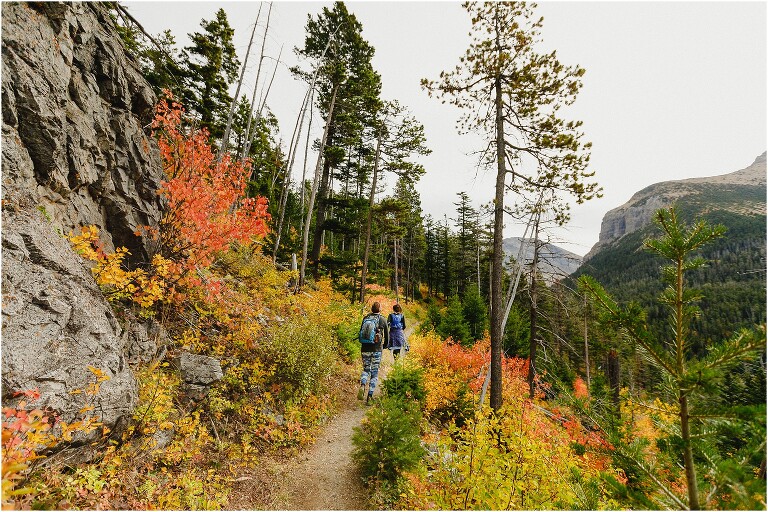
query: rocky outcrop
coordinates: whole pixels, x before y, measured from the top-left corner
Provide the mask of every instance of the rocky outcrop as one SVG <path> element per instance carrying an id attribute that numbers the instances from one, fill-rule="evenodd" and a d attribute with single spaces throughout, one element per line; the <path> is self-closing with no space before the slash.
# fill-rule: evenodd
<path id="1" fill-rule="evenodd" d="M 151 326 L 122 328 L 82 260 L 62 235 L 86 225 L 97 225 L 107 249 L 125 245 L 136 259 L 144 259 L 149 251 L 133 232 L 141 225 L 156 225 L 160 217 L 161 202 L 157 194 L 162 171 L 157 145 L 148 130 L 155 98 L 148 83 L 142 78 L 134 61 L 126 54 L 104 3 L 2 3 L 2 342 L 3 405 L 7 405 L 15 392 L 38 388 L 42 396 L 35 406 L 48 407 L 68 423 L 77 417 L 84 406 L 92 406 L 94 416 L 110 428 L 127 424 L 137 400 L 137 384 L 128 366 L 127 356 L 138 363 L 154 356 L 161 333 Z M 106 378 L 95 395 L 85 393 L 101 371 Z"/>
<path id="2" fill-rule="evenodd" d="M 107 247 L 126 246 L 137 259 L 147 255 L 141 239 L 133 234 L 139 226 L 158 224 L 161 204 L 157 191 L 162 172 L 157 145 L 145 127 L 151 122 L 155 95 L 125 51 L 103 3 L 16 3 L 2 4 L 2 64 L 3 164 L 2 201 L 7 205 L 42 208 L 55 227 L 66 233 L 83 225 L 99 226 Z"/>
<path id="3" fill-rule="evenodd" d="M 65 422 L 72 422 L 86 404 L 92 406 L 97 417 L 108 426 L 113 426 L 124 416 L 130 417 L 137 400 L 137 384 L 122 352 L 123 332 L 110 308 L 81 258 L 73 252 L 67 240 L 61 237 L 39 213 L 20 213 L 4 212 L 2 238 L 3 259 L 2 272 L 2 372 L 4 403 L 17 391 L 39 389 L 42 398 L 34 406 L 55 410 Z M 98 393 L 88 394 L 89 385 L 97 383 L 98 378 L 94 370 L 100 370 L 109 379 L 100 383 Z"/>
<path id="4" fill-rule="evenodd" d="M 598 242 L 583 259 L 588 260 L 603 248 L 627 234 L 640 230 L 651 223 L 653 215 L 658 209 L 670 206 L 681 200 L 690 201 L 698 201 L 697 197 L 706 197 L 705 201 L 716 203 L 704 194 L 716 193 L 717 207 L 749 214 L 766 214 L 765 190 L 766 184 L 766 153 L 764 152 L 748 167 L 738 171 L 723 175 L 657 183 L 638 192 L 625 204 L 608 212 L 603 218 Z M 762 195 L 741 194 L 745 188 L 755 188 L 763 191 Z"/>

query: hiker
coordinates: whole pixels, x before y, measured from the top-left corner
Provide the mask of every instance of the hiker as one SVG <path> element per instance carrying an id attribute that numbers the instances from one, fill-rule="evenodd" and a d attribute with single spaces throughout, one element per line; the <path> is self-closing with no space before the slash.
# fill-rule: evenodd
<path id="1" fill-rule="evenodd" d="M 359 340 L 361 344 L 361 353 L 363 365 L 363 370 L 361 375 L 360 386 L 357 396 L 358 400 L 362 400 L 365 393 L 366 384 L 369 387 L 365 404 L 370 404 L 378 379 L 378 373 L 381 360 L 383 347 L 388 347 L 389 337 L 387 323 L 380 313 L 380 303 L 375 301 L 371 307 L 371 312 L 363 318 L 359 334 Z"/>
<path id="2" fill-rule="evenodd" d="M 394 313 L 390 313 L 388 316 L 387 321 L 390 331 L 390 335 L 388 348 L 392 351 L 394 359 L 397 359 L 402 349 L 408 352 L 408 347 L 404 332 L 406 325 L 405 318 L 400 305 L 396 303 L 393 307 Z"/>

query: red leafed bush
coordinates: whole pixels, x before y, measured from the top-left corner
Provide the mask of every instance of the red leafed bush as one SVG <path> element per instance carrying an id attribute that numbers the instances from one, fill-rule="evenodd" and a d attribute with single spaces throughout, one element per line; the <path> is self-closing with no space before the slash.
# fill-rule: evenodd
<path id="1" fill-rule="evenodd" d="M 156 116 L 152 125 L 157 135 L 166 178 L 161 185 L 160 193 L 167 199 L 167 210 L 160 227 L 160 238 L 163 255 L 180 263 L 188 270 L 209 265 L 215 253 L 227 250 L 233 241 L 247 243 L 268 233 L 267 199 L 263 197 L 244 198 L 251 163 L 234 161 L 226 154 L 218 161 L 208 141 L 209 135 L 206 130 L 192 130 L 185 132 L 182 128 L 182 107 L 171 99 L 160 101 L 156 108 Z"/>

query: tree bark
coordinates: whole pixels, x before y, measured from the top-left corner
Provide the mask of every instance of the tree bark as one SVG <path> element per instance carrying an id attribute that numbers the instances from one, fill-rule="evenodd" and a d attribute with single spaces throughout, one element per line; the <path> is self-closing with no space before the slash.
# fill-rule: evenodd
<path id="1" fill-rule="evenodd" d="M 692 451 L 687 394 L 681 393 L 679 400 L 679 414 L 681 421 L 681 436 L 683 440 L 684 448 L 684 458 L 689 500 L 689 510 L 700 510 L 698 494 L 698 488 Z"/>
<path id="2" fill-rule="evenodd" d="M 584 341 L 585 361 L 586 377 L 588 393 L 591 386 L 590 373 L 589 351 L 588 336 L 588 305 L 586 292 L 585 290 L 584 297 Z"/>
<path id="3" fill-rule="evenodd" d="M 394 252 L 394 286 L 396 297 L 396 303 L 399 303 L 399 290 L 398 267 L 398 239 L 396 234 L 393 238 Z"/>
<path id="4" fill-rule="evenodd" d="M 497 173 L 494 206 L 494 230 L 491 285 L 491 358 L 490 407 L 497 412 L 503 404 L 502 389 L 502 374 L 501 370 L 503 346 L 502 305 L 503 244 L 504 197 L 506 173 L 503 116 L 503 99 L 501 85 L 501 77 L 497 76 L 494 83 L 495 92 Z"/>
<path id="5" fill-rule="evenodd" d="M 377 134 L 377 139 L 371 189 L 369 196 L 369 208 L 366 229 L 366 234 L 362 269 L 361 274 L 360 299 L 361 304 L 365 302 L 366 282 L 369 255 L 370 253 L 370 240 L 372 228 L 373 210 L 378 173 L 378 168 L 381 151 L 381 144 L 383 136 L 382 130 L 380 127 Z"/>
<path id="6" fill-rule="evenodd" d="M 313 183 L 313 187 L 310 196 L 310 200 L 304 226 L 303 238 L 302 261 L 301 266 L 299 286 L 303 286 L 305 278 L 308 246 L 309 231 L 314 204 L 318 189 L 319 175 L 321 164 L 323 160 L 324 151 L 326 143 L 339 85 L 337 84 L 333 90 L 329 111 L 328 119 L 326 124 L 318 153 L 317 161 Z"/>
<path id="7" fill-rule="evenodd" d="M 315 229 L 314 233 L 312 251 L 309 257 L 312 263 L 313 273 L 313 277 L 317 280 L 319 277 L 319 260 L 323 239 L 326 210 L 326 204 L 325 200 L 328 193 L 331 169 L 329 160 L 325 159 L 323 163 L 323 171 L 319 189 L 317 196 L 319 200 L 317 209 Z M 327 139 L 333 141 L 333 127 L 330 127 Z M 329 112 L 328 120 L 329 126 L 333 119 L 331 113 Z"/>
<path id="8" fill-rule="evenodd" d="M 529 390 L 529 395 L 532 400 L 535 394 L 536 357 L 537 345 L 537 328 L 538 306 L 537 272 L 539 251 L 539 218 L 537 214 L 534 226 L 534 253 L 531 271 L 531 279 L 530 294 L 531 298 L 530 317 L 529 365 L 528 378 Z"/>
<path id="9" fill-rule="evenodd" d="M 619 404 L 620 392 L 620 363 L 617 351 L 612 349 L 608 352 L 607 366 L 608 380 L 611 391 L 611 395 L 614 406 L 617 413 L 618 414 L 620 403 Z"/>

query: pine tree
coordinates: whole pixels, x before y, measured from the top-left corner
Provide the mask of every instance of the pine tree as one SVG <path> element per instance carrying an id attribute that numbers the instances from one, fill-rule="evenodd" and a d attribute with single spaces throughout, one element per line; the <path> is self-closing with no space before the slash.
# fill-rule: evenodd
<path id="1" fill-rule="evenodd" d="M 365 137 L 366 129 L 373 130 L 375 116 L 381 105 L 380 99 L 381 79 L 370 63 L 375 50 L 362 36 L 362 26 L 353 14 L 349 12 L 343 2 L 336 1 L 332 9 L 324 8 L 317 17 L 309 16 L 306 27 L 306 35 L 304 47 L 295 51 L 303 57 L 319 60 L 318 64 L 320 71 L 317 81 L 317 103 L 328 127 L 322 150 L 323 163 L 317 191 L 317 208 L 312 249 L 308 257 L 312 264 L 315 277 L 319 276 L 319 260 L 332 186 L 332 172 L 345 162 L 349 148 L 355 148 Z M 293 67 L 294 74 L 308 79 L 309 73 Z"/>
<path id="2" fill-rule="evenodd" d="M 236 79 L 240 64 L 233 44 L 234 30 L 230 27 L 225 11 L 220 8 L 212 21 L 201 20 L 202 31 L 189 34 L 192 44 L 184 49 L 182 56 L 184 67 L 182 71 L 184 84 L 181 94 L 182 102 L 187 110 L 194 113 L 200 117 L 200 127 L 207 128 L 213 138 L 220 139 L 223 135 L 229 109 L 232 99 L 228 92 L 229 85 Z"/>
<path id="3" fill-rule="evenodd" d="M 471 206 L 469 196 L 464 192 L 458 192 L 458 202 L 454 204 L 456 208 L 456 219 L 454 219 L 457 230 L 457 252 L 455 260 L 456 276 L 459 295 L 463 297 L 468 285 L 475 280 L 476 272 L 476 258 L 479 245 L 479 227 L 477 223 L 477 211 Z"/>
<path id="4" fill-rule="evenodd" d="M 463 314 L 469 328 L 472 339 L 477 340 L 483 337 L 487 321 L 487 308 L 480 294 L 476 283 L 472 283 L 467 288 L 462 300 Z"/>
<path id="5" fill-rule="evenodd" d="M 384 172 L 389 172 L 397 175 L 399 179 L 415 184 L 425 172 L 422 165 L 412 161 L 413 156 L 430 154 L 430 150 L 425 145 L 424 127 L 411 116 L 406 115 L 405 109 L 396 102 L 385 102 L 378 114 L 376 125 L 376 147 L 374 155 L 373 172 L 369 202 L 369 214 L 366 225 L 365 245 L 361 278 L 361 302 L 365 301 L 365 290 L 369 251 L 373 207 L 377 183 Z"/>
<path id="6" fill-rule="evenodd" d="M 490 145 L 481 154 L 481 163 L 496 169 L 496 192 L 494 202 L 494 246 L 493 253 L 491 343 L 491 407 L 497 411 L 502 405 L 501 382 L 501 366 L 503 327 L 503 311 L 502 300 L 504 195 L 508 187 L 521 194 L 544 188 L 565 191 L 575 196 L 579 202 L 589 199 L 599 192 L 596 184 L 584 182 L 593 175 L 587 172 L 589 144 L 581 143 L 580 122 L 566 122 L 557 114 L 560 107 L 573 102 L 581 86 L 582 68 L 565 66 L 558 61 L 555 53 L 540 54 L 536 51 L 542 19 L 534 18 L 534 4 L 519 2 L 463 3 L 472 18 L 472 44 L 454 71 L 441 73 L 440 81 L 423 80 L 422 85 L 432 94 L 436 93 L 464 111 L 459 127 L 462 132 L 478 131 Z"/>
<path id="7" fill-rule="evenodd" d="M 703 299 L 700 293 L 685 286 L 685 273 L 704 267 L 704 258 L 692 256 L 698 249 L 722 236 L 725 230 L 722 225 L 712 226 L 701 220 L 689 227 L 679 221 L 675 209 L 658 211 L 653 218 L 663 233 L 660 238 L 645 240 L 645 247 L 672 264 L 661 268 L 663 279 L 668 286 L 658 299 L 669 313 L 670 325 L 669 336 L 658 340 L 648 331 L 644 318 L 644 313 L 637 304 L 631 304 L 625 308 L 620 307 L 595 280 L 583 275 L 581 281 L 607 315 L 613 325 L 619 326 L 625 333 L 628 339 L 642 347 L 663 377 L 661 396 L 673 396 L 679 430 L 671 434 L 671 445 L 677 447 L 684 463 L 688 494 L 688 509 L 699 510 L 701 505 L 695 460 L 714 460 L 711 454 L 701 455 L 712 442 L 710 437 L 717 422 L 727 419 L 732 422 L 737 416 L 733 408 L 719 396 L 719 385 L 728 369 L 751 357 L 765 346 L 765 325 L 758 332 L 743 330 L 727 341 L 711 349 L 707 355 L 701 358 L 692 356 L 690 349 L 692 344 L 690 324 L 701 312 L 696 303 Z"/>
<path id="8" fill-rule="evenodd" d="M 463 309 L 460 298 L 456 295 L 452 295 L 449 299 L 445 313 L 442 317 L 436 331 L 443 337 L 446 338 L 450 336 L 455 342 L 459 342 L 463 345 L 471 345 L 474 340 L 470 333 L 470 330 L 463 313 Z"/>

